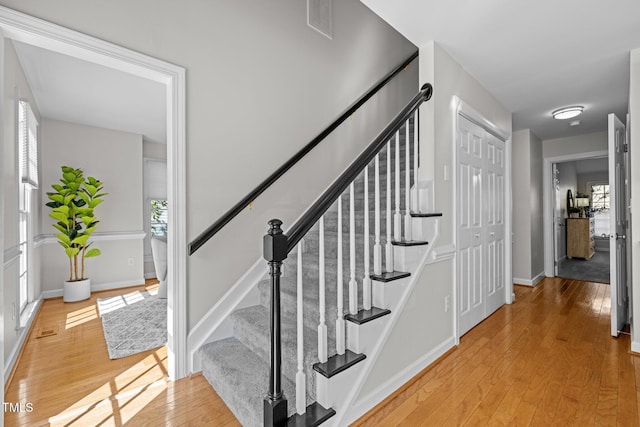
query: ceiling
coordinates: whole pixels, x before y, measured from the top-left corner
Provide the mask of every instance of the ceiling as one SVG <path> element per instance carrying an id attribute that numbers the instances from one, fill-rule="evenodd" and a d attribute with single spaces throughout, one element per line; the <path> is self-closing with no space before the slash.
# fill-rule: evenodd
<path id="1" fill-rule="evenodd" d="M 640 46 L 640 2 L 636 0 L 620 0 L 613 2 L 598 0 L 541 0 L 528 2 L 508 0 L 430 0 L 402 0 L 398 1 L 376 0 L 360 0 L 420 48 L 432 39 L 443 48 L 502 103 L 513 115 L 513 130 L 530 129 L 543 140 L 582 134 L 605 130 L 607 125 L 606 114 L 613 112 L 623 118 L 628 109 L 629 81 L 629 51 Z M 555 120 L 550 117 L 553 110 L 570 105 L 584 105 L 580 126 L 570 127 L 569 120 Z"/>
<path id="2" fill-rule="evenodd" d="M 143 135 L 143 141 L 166 144 L 166 88 L 163 84 L 137 76 L 14 40 L 13 44 L 42 117 L 81 124 L 133 133 Z"/>

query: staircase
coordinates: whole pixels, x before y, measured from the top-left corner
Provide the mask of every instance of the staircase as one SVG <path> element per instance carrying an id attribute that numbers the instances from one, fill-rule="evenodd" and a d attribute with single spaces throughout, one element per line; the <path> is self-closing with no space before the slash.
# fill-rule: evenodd
<path id="1" fill-rule="evenodd" d="M 415 184 L 417 160 L 417 113 L 404 113 L 408 118 L 391 130 L 394 135 L 376 149 L 377 156 L 370 155 L 365 168 L 338 197 L 327 204 L 320 219 L 289 252 L 282 266 L 282 275 L 279 281 L 281 382 L 274 385 L 274 367 L 270 362 L 274 349 L 269 327 L 274 319 L 270 309 L 274 284 L 269 274 L 259 282 L 260 304 L 235 310 L 230 316 L 233 327 L 233 336 L 206 344 L 198 350 L 204 376 L 244 426 L 262 426 L 267 405 L 265 398 L 271 384 L 287 398 L 289 425 L 318 425 L 328 420 L 338 412 L 343 416 L 348 409 L 345 404 L 364 380 L 358 378 L 372 353 L 377 354 L 385 337 L 382 331 L 390 331 L 391 312 L 403 306 L 412 280 L 411 275 L 426 256 L 429 242 L 423 238 L 437 236 L 437 223 L 430 222 L 440 214 L 418 212 L 420 192 Z M 280 221 L 270 221 L 274 234 L 279 233 Z"/>

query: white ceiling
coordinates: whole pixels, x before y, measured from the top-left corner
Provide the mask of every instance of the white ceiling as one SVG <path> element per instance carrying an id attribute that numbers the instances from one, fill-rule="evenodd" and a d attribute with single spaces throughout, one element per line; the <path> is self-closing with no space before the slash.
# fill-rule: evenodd
<path id="1" fill-rule="evenodd" d="M 606 130 L 606 114 L 613 112 L 624 118 L 628 108 L 629 78 L 629 51 L 640 46 L 640 0 L 618 0 L 614 2 L 599 0 L 539 0 L 535 1 L 489 0 L 482 1 L 474 0 L 360 0 L 419 47 L 433 40 L 441 46 L 513 113 L 513 130 L 530 129 L 542 140 Z M 569 128 L 568 121 L 552 120 L 551 112 L 560 107 L 577 104 L 586 106 L 579 126 Z"/>
<path id="2" fill-rule="evenodd" d="M 42 117 L 81 124 L 133 133 L 142 135 L 145 141 L 166 144 L 166 87 L 160 83 L 110 68 L 92 63 L 14 40 L 13 43 L 39 110 Z"/>

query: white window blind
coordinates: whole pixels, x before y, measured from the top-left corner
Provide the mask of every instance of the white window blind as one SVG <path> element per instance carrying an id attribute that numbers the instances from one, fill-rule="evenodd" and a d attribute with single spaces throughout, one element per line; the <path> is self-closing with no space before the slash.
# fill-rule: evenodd
<path id="1" fill-rule="evenodd" d="M 20 173 L 22 182 L 30 185 L 34 188 L 38 188 L 38 155 L 37 132 L 38 123 L 34 114 L 29 104 L 26 100 L 19 100 L 19 126 L 20 162 Z"/>

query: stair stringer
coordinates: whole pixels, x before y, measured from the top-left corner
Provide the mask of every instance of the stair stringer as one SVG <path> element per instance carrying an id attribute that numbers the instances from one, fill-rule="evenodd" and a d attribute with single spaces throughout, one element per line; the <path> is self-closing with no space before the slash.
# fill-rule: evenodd
<path id="1" fill-rule="evenodd" d="M 188 366 L 190 374 L 202 371 L 201 362 L 196 352 L 205 344 L 233 336 L 233 328 L 230 318 L 231 313 L 238 309 L 260 304 L 260 297 L 257 284 L 268 274 L 268 267 L 266 261 L 260 257 L 252 266 L 202 318 L 189 333 L 187 338 Z"/>
<path id="2" fill-rule="evenodd" d="M 419 278 L 426 265 L 430 264 L 431 258 L 439 236 L 440 220 L 436 218 L 423 218 L 419 220 L 425 224 L 431 223 L 432 227 L 422 227 L 424 234 L 418 238 L 427 240 L 429 244 L 417 261 L 412 264 L 408 270 L 412 275 L 402 280 L 404 290 L 398 294 L 398 300 L 394 302 L 389 302 L 385 308 L 391 309 L 391 314 L 376 320 L 380 326 L 378 330 L 376 342 L 372 343 L 361 344 L 371 349 L 366 354 L 366 359 L 347 370 L 330 378 L 326 378 L 316 373 L 317 402 L 326 407 L 332 407 L 337 414 L 326 422 L 326 426 L 341 426 L 350 421 L 347 417 L 353 417 L 351 410 L 355 400 L 359 394 L 384 347 L 395 325 L 400 317 Z M 418 251 L 420 248 L 412 247 L 401 250 Z M 394 253 L 400 248 L 396 247 Z"/>

